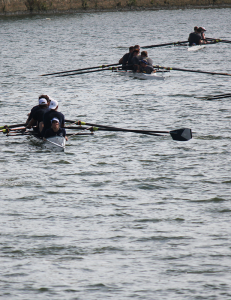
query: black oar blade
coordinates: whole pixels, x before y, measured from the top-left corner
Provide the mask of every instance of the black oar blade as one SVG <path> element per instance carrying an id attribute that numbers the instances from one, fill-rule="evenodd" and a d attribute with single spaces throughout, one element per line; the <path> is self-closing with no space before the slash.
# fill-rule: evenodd
<path id="1" fill-rule="evenodd" d="M 191 129 L 187 128 L 182 128 L 184 129 L 181 129 L 170 131 L 170 134 L 173 140 L 183 141 L 187 141 L 191 139 L 192 137 L 192 133 Z"/>

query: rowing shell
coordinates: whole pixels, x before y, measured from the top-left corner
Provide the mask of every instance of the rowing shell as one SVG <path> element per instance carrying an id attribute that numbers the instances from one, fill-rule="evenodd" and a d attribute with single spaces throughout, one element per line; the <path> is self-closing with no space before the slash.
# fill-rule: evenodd
<path id="1" fill-rule="evenodd" d="M 157 73 L 153 73 L 149 74 L 145 73 L 138 73 L 131 71 L 117 71 L 116 73 L 127 76 L 140 79 L 145 80 L 165 80 L 165 77 L 163 76 L 157 75 Z"/>
<path id="2" fill-rule="evenodd" d="M 205 48 L 205 45 L 192 45 L 194 46 L 189 46 L 188 49 L 188 51 L 197 51 L 202 49 Z"/>
<path id="3" fill-rule="evenodd" d="M 66 151 L 65 150 L 66 139 L 62 136 L 55 136 L 47 138 L 45 141 L 40 137 L 36 136 L 38 135 L 33 135 L 37 140 L 41 141 L 41 142 L 44 147 L 45 148 L 51 151 L 60 152 Z"/>
<path id="4" fill-rule="evenodd" d="M 60 152 L 65 150 L 66 139 L 62 136 L 52 136 L 54 137 L 50 137 L 45 140 L 44 143 L 45 148 L 46 148 L 53 151 L 58 151 Z"/>

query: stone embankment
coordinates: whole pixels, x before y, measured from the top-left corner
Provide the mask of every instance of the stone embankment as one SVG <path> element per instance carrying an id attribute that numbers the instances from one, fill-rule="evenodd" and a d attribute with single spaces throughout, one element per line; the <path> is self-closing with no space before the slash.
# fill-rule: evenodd
<path id="1" fill-rule="evenodd" d="M 84 12 L 91 11 L 116 10 L 126 10 L 131 9 L 135 10 L 142 9 L 168 9 L 177 8 L 208 7 L 212 7 L 216 8 L 221 7 L 231 7 L 231 0 L 0 0 L 0 15 L 30 14 L 37 13 L 50 13 L 70 11 Z"/>

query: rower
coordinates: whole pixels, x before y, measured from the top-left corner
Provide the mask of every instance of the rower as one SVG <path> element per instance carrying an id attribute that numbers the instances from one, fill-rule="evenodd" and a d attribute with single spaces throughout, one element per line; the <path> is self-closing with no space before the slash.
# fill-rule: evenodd
<path id="1" fill-rule="evenodd" d="M 59 119 L 57 118 L 53 118 L 51 121 L 51 128 L 47 129 L 46 131 L 43 139 L 45 140 L 50 137 L 59 136 L 63 136 L 66 140 L 67 141 L 68 139 L 66 135 L 66 130 L 64 128 L 60 128 L 60 126 Z"/>
<path id="2" fill-rule="evenodd" d="M 131 59 L 132 70 L 135 72 L 137 71 L 139 64 L 139 60 L 138 58 L 139 50 L 137 49 L 133 51 L 133 55 Z"/>
<path id="3" fill-rule="evenodd" d="M 153 60 L 152 59 L 148 57 L 148 55 L 147 51 L 142 51 L 140 56 L 138 57 L 141 62 L 141 60 L 145 60 L 149 63 L 147 64 L 151 66 L 153 65 Z"/>
<path id="4" fill-rule="evenodd" d="M 132 45 L 130 48 L 129 46 L 129 52 L 125 54 L 124 55 L 119 61 L 120 64 L 122 64 L 122 69 L 126 70 L 128 68 L 126 67 L 128 64 L 128 60 L 131 53 L 133 52 L 134 48 Z"/>
<path id="5" fill-rule="evenodd" d="M 201 34 L 200 34 L 201 32 L 197 26 L 194 27 L 194 32 L 190 33 L 188 40 L 189 42 L 189 46 L 196 45 L 200 45 L 201 43 Z"/>
<path id="6" fill-rule="evenodd" d="M 36 110 L 40 109 L 39 103 L 38 105 L 34 106 L 31 110 L 31 111 L 28 115 L 28 120 L 27 118 L 26 124 L 28 124 L 31 119 L 32 119 L 33 115 L 34 114 Z M 47 100 L 47 104 L 49 107 L 50 100 L 51 100 L 49 96 L 47 95 L 40 95 L 38 99 L 38 102 L 41 98 L 45 98 Z"/>
<path id="7" fill-rule="evenodd" d="M 140 63 L 139 67 L 137 71 L 139 73 L 144 73 L 149 74 L 154 73 L 157 71 L 155 70 L 154 70 L 153 66 L 148 65 L 148 64 L 147 60 L 141 60 Z"/>
<path id="8" fill-rule="evenodd" d="M 43 98 L 40 98 L 38 108 L 34 109 L 34 110 L 31 114 L 31 119 L 26 127 L 30 129 L 32 126 L 36 126 L 37 127 L 33 127 L 34 131 L 40 133 L 42 129 L 42 124 L 44 114 L 49 110 L 48 106 L 47 99 Z"/>
<path id="9" fill-rule="evenodd" d="M 50 110 L 45 113 L 43 117 L 42 130 L 41 134 L 43 137 L 47 129 L 49 129 L 51 126 L 51 121 L 53 118 L 57 118 L 59 121 L 61 127 L 64 127 L 65 123 L 65 119 L 64 115 L 60 112 L 57 111 L 58 109 L 59 104 L 58 103 L 56 100 L 51 100 L 49 107 Z"/>
<path id="10" fill-rule="evenodd" d="M 133 50 L 132 53 L 130 53 L 128 60 L 128 65 L 127 69 L 130 70 L 134 70 L 134 59 L 132 63 L 132 58 L 133 60 L 134 56 L 138 56 L 140 52 L 140 47 L 139 45 L 135 45 Z M 134 53 L 135 51 L 135 55 Z"/>
<path id="11" fill-rule="evenodd" d="M 199 29 L 197 30 L 199 30 L 201 35 L 202 43 L 207 43 L 205 36 L 205 31 L 207 30 L 203 27 L 199 27 Z"/>

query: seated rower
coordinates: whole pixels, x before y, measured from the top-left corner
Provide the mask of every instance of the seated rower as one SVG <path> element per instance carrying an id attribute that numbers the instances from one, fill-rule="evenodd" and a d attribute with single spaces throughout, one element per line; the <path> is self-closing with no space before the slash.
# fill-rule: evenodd
<path id="1" fill-rule="evenodd" d="M 138 70 L 139 63 L 140 63 L 138 58 L 139 50 L 137 49 L 133 51 L 133 55 L 131 59 L 132 70 L 135 72 Z"/>
<path id="2" fill-rule="evenodd" d="M 205 37 L 205 33 L 206 29 L 203 27 L 199 27 L 198 31 L 200 32 L 201 36 L 202 43 L 206 44 L 207 42 Z"/>
<path id="3" fill-rule="evenodd" d="M 189 37 L 188 38 L 189 46 L 196 45 L 200 45 L 202 43 L 201 38 L 201 30 L 199 30 L 199 29 L 196 25 L 194 28 L 194 32 L 190 33 Z"/>
<path id="4" fill-rule="evenodd" d="M 157 71 L 155 70 L 154 70 L 153 66 L 148 65 L 148 62 L 145 60 L 141 60 L 140 62 L 139 69 L 136 71 L 139 73 L 144 73 L 149 74 L 154 73 Z"/>
<path id="5" fill-rule="evenodd" d="M 42 135 L 43 137 L 47 129 L 49 129 L 51 126 L 51 121 L 53 118 L 57 118 L 59 120 L 60 126 L 60 127 L 64 127 L 65 123 L 65 119 L 64 115 L 60 112 L 56 111 L 58 110 L 58 102 L 55 100 L 51 100 L 49 107 L 50 110 L 46 111 L 43 117 L 42 128 L 41 136 Z"/>
<path id="6" fill-rule="evenodd" d="M 127 70 L 134 70 L 134 59 L 133 61 L 134 56 L 138 56 L 140 52 L 140 47 L 139 45 L 135 45 L 133 50 L 130 54 L 128 60 L 128 65 Z M 138 62 L 138 59 L 137 60 Z"/>
<path id="7" fill-rule="evenodd" d="M 31 111 L 28 115 L 28 117 L 26 123 L 27 125 L 29 122 L 32 118 L 34 112 L 38 109 L 40 109 L 39 103 L 38 105 L 34 106 L 31 110 Z M 39 101 L 41 98 L 45 98 L 47 100 L 47 104 L 49 107 L 50 99 L 48 95 L 40 95 L 38 99 Z"/>
<path id="8" fill-rule="evenodd" d="M 153 65 L 153 60 L 152 59 L 148 57 L 148 55 L 147 51 L 142 51 L 140 56 L 138 57 L 141 62 L 141 60 L 145 60 L 149 63 L 147 64 L 151 66 Z"/>
<path id="9" fill-rule="evenodd" d="M 35 126 L 37 126 L 33 128 L 35 132 L 41 133 L 42 128 L 41 126 L 41 122 L 42 124 L 44 114 L 49 110 L 48 106 L 47 99 L 43 98 L 40 98 L 39 101 L 38 109 L 34 109 L 34 110 L 31 114 L 31 119 L 26 127 L 30 129 L 31 127 Z"/>
<path id="10" fill-rule="evenodd" d="M 59 119 L 55 118 L 54 117 L 51 121 L 51 128 L 47 129 L 43 138 L 45 140 L 50 137 L 57 136 L 63 136 L 67 142 L 68 139 L 66 135 L 66 130 L 64 128 L 60 128 L 60 126 Z"/>
<path id="11" fill-rule="evenodd" d="M 128 60 L 131 53 L 133 52 L 134 48 L 132 45 L 130 48 L 129 46 L 129 52 L 124 55 L 119 61 L 120 64 L 122 64 L 122 69 L 124 70 L 128 69 L 125 67 L 128 66 Z"/>

